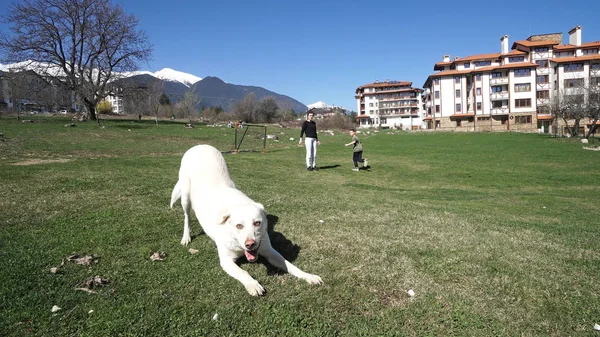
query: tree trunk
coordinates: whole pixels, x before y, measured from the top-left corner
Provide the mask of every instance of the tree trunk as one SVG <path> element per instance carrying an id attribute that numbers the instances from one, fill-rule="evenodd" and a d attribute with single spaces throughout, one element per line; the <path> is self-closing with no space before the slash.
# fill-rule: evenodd
<path id="1" fill-rule="evenodd" d="M 100 121 L 96 113 L 96 104 L 88 101 L 86 100 L 84 100 L 84 104 L 88 113 L 88 116 L 90 120 L 96 120 L 100 126 Z"/>
<path id="2" fill-rule="evenodd" d="M 594 134 L 597 127 L 596 123 L 598 122 L 598 119 L 594 119 L 592 122 L 592 124 L 586 136 L 585 137 L 586 139 L 590 137 L 593 133 Z"/>

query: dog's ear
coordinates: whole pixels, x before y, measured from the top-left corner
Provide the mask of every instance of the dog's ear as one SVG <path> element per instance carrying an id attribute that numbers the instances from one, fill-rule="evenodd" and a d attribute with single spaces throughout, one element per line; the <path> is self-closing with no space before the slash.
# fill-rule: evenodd
<path id="1" fill-rule="evenodd" d="M 254 204 L 262 210 L 264 211 L 265 209 L 264 210 L 264 205 L 260 203 L 254 202 Z"/>
<path id="2" fill-rule="evenodd" d="M 225 224 L 230 217 L 230 213 L 227 209 L 223 209 L 219 214 L 217 220 L 218 224 Z"/>

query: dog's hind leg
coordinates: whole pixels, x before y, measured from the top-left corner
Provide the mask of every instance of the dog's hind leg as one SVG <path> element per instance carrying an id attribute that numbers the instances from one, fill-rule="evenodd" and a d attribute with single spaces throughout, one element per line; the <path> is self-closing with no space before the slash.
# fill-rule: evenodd
<path id="1" fill-rule="evenodd" d="M 259 250 L 259 254 L 263 255 L 269 262 L 271 264 L 276 267 L 289 273 L 290 274 L 306 281 L 310 284 L 323 284 L 322 278 L 317 275 L 307 273 L 303 271 L 288 261 L 278 252 L 272 247 L 270 241 L 261 243 Z"/>
<path id="2" fill-rule="evenodd" d="M 190 183 L 178 184 L 180 187 L 181 202 L 184 213 L 184 231 L 183 236 L 181 240 L 181 245 L 187 245 L 191 242 L 190 229 L 189 221 L 191 208 L 190 189 Z"/>
<path id="3" fill-rule="evenodd" d="M 174 187 L 171 198 L 170 206 L 172 209 L 174 205 L 177 200 L 181 198 L 181 185 L 179 181 L 178 179 L 178 181 Z"/>

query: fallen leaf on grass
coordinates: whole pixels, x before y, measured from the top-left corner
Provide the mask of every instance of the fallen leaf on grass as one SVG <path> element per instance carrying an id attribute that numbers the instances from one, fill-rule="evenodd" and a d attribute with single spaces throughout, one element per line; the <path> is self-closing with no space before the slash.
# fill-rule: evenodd
<path id="1" fill-rule="evenodd" d="M 97 257 L 94 255 L 88 255 L 84 256 L 76 255 L 72 255 L 68 257 L 67 256 L 67 260 L 73 262 L 77 264 L 88 266 L 89 265 L 96 260 Z"/>
<path id="2" fill-rule="evenodd" d="M 600 331 L 600 325 L 598 324 L 594 324 L 594 330 Z"/>
<path id="3" fill-rule="evenodd" d="M 52 267 L 50 270 L 50 271 L 52 274 L 56 274 L 60 272 L 59 268 L 63 266 L 65 264 L 65 260 L 63 258 L 60 265 L 56 267 Z"/>
<path id="4" fill-rule="evenodd" d="M 190 252 L 188 253 L 195 254 L 199 252 L 199 250 L 191 248 L 188 250 Z"/>
<path id="5" fill-rule="evenodd" d="M 51 312 L 55 313 L 56 312 L 57 312 L 62 309 L 63 308 L 61 308 L 56 305 L 54 305 L 51 310 Z"/>
<path id="6" fill-rule="evenodd" d="M 87 292 L 91 294 L 96 292 L 92 289 L 103 286 L 109 283 L 110 281 L 99 276 L 95 276 L 87 279 L 81 283 L 81 287 L 77 288 L 74 289 L 76 290 L 83 291 Z"/>
<path id="7" fill-rule="evenodd" d="M 413 289 L 409 289 L 407 292 L 407 293 L 410 297 L 414 297 L 415 295 L 415 293 Z"/>
<path id="8" fill-rule="evenodd" d="M 156 252 L 152 254 L 150 258 L 153 261 L 163 261 L 166 257 L 167 254 L 164 252 Z"/>

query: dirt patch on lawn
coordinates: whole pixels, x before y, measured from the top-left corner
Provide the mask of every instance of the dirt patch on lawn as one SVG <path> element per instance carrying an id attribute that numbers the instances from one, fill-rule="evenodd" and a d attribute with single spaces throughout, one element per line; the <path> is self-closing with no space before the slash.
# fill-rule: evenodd
<path id="1" fill-rule="evenodd" d="M 59 163 L 65 163 L 70 161 L 70 159 L 30 159 L 23 161 L 11 164 L 13 165 L 20 166 L 36 165 L 40 164 Z"/>

